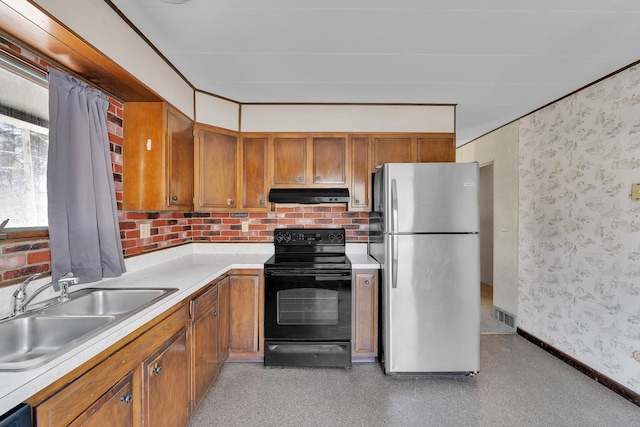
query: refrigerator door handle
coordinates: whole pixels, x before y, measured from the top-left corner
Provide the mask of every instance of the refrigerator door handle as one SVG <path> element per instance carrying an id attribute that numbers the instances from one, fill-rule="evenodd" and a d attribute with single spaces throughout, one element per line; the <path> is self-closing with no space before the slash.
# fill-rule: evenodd
<path id="1" fill-rule="evenodd" d="M 397 288 L 398 264 L 398 235 L 391 235 L 390 238 L 392 239 L 391 246 L 391 264 L 392 288 Z"/>
<path id="2" fill-rule="evenodd" d="M 397 222 L 398 220 L 398 212 L 397 189 L 397 183 L 395 179 L 392 179 L 391 182 L 391 229 L 391 233 L 396 233 L 398 226 Z"/>

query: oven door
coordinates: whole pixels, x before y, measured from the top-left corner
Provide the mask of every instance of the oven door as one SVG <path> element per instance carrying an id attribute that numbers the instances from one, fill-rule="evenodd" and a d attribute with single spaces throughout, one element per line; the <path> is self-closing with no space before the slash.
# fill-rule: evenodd
<path id="1" fill-rule="evenodd" d="M 264 331 L 265 339 L 296 341 L 347 341 L 351 339 L 351 271 L 341 271 L 308 272 L 300 271 L 265 271 L 265 327 Z"/>

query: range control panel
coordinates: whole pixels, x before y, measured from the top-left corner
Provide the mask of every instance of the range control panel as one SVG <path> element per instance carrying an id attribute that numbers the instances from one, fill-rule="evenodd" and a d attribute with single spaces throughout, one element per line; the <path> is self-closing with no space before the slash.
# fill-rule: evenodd
<path id="1" fill-rule="evenodd" d="M 277 245 L 345 245 L 345 229 L 303 229 L 293 228 L 291 229 L 278 229 L 274 230 L 274 243 Z"/>

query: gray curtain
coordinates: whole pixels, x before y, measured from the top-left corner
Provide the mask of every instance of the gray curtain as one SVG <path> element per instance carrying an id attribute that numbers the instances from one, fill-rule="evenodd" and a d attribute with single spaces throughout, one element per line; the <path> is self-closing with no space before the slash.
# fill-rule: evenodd
<path id="1" fill-rule="evenodd" d="M 106 122 L 108 103 L 105 95 L 73 77 L 54 69 L 49 69 L 49 143 L 47 185 L 48 189 L 48 210 L 52 273 L 54 281 L 70 271 L 83 283 L 97 281 L 104 277 L 118 277 L 125 271 L 120 236 Z"/>

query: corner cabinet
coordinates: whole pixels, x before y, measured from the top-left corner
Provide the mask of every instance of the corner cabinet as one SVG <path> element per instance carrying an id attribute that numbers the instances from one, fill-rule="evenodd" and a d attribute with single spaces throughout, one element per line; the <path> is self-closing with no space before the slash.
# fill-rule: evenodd
<path id="1" fill-rule="evenodd" d="M 203 293 L 191 301 L 191 370 L 192 374 L 191 399 L 191 409 L 193 410 L 198 407 L 216 378 L 218 373 L 220 356 L 219 347 L 220 328 L 219 321 L 219 303 L 218 298 L 219 290 L 217 282 L 213 282 Z"/>
<path id="2" fill-rule="evenodd" d="M 258 135 L 244 134 L 241 139 L 241 178 L 241 202 L 243 210 L 252 211 L 266 211 L 269 205 L 268 200 L 268 140 L 268 136 L 264 135 Z"/>
<path id="3" fill-rule="evenodd" d="M 124 104 L 123 119 L 124 123 L 123 134 L 123 210 L 193 210 L 193 187 L 194 153 L 193 122 L 187 117 L 163 102 L 129 102 Z"/>
<path id="4" fill-rule="evenodd" d="M 378 270 L 353 270 L 352 289 L 352 361 L 357 362 L 375 361 L 378 354 Z"/>
<path id="5" fill-rule="evenodd" d="M 238 146 L 236 133 L 226 132 L 221 129 L 203 125 L 196 126 L 197 139 L 195 153 L 196 162 L 195 171 L 195 210 L 216 211 L 233 211 L 238 209 L 239 205 L 238 200 L 239 183 L 238 168 Z"/>

